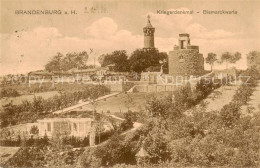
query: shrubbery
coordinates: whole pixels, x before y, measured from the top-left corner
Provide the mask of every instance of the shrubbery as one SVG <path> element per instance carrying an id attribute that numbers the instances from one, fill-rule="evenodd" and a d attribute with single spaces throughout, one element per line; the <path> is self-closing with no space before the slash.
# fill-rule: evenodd
<path id="1" fill-rule="evenodd" d="M 174 92 L 175 105 L 179 110 L 183 110 L 184 111 L 193 106 L 197 104 L 202 100 L 206 98 L 213 90 L 218 88 L 222 85 L 220 85 L 220 80 L 218 83 L 216 80 L 214 84 L 212 80 L 208 80 L 203 78 L 199 81 L 198 81 L 195 87 L 197 89 L 193 90 L 192 90 L 190 85 L 189 83 Z"/>
<path id="2" fill-rule="evenodd" d="M 20 95 L 17 90 L 10 88 L 3 88 L 2 90 L 1 88 L 0 97 L 0 98 L 7 97 L 16 97 L 20 96 Z"/>
<path id="3" fill-rule="evenodd" d="M 28 84 L 28 83 L 16 85 L 5 86 L 2 88 L 7 90 L 11 89 L 16 90 L 20 93 L 27 94 L 38 93 L 54 91 L 64 90 L 72 92 L 80 91 L 84 91 L 87 87 L 91 87 L 93 85 L 89 84 L 85 84 L 80 82 L 79 83 L 75 82 L 73 84 L 66 82 L 66 80 L 63 82 L 58 82 L 53 84 L 52 82 L 34 83 L 32 83 Z"/>
<path id="4" fill-rule="evenodd" d="M 77 160 L 78 155 L 79 155 L 85 150 L 81 149 L 73 150 L 73 147 L 67 144 L 63 144 L 59 142 L 61 141 L 57 139 L 51 141 L 50 142 L 46 135 L 45 137 L 39 139 L 35 139 L 31 138 L 25 141 L 20 149 L 4 166 L 7 167 L 45 167 L 43 166 L 50 167 L 54 167 L 58 166 L 60 167 L 71 166 L 75 164 Z"/>
<path id="5" fill-rule="evenodd" d="M 44 99 L 41 97 L 34 97 L 33 101 L 31 102 L 27 101 L 23 101 L 22 104 L 18 105 L 14 105 L 11 103 L 8 104 L 3 106 L 3 112 L 0 113 L 1 121 L 1 127 L 5 127 L 9 125 L 14 125 L 24 123 L 35 122 L 37 119 L 46 117 L 49 114 L 54 111 L 62 109 L 78 103 L 80 101 L 78 100 L 87 99 L 94 99 L 100 96 L 102 96 L 108 93 L 109 93 L 109 91 L 105 86 L 97 85 L 93 85 L 93 86 L 85 88 L 85 90 L 83 91 L 69 92 L 62 93 L 60 96 L 56 95 L 52 98 Z"/>
<path id="6" fill-rule="evenodd" d="M 182 115 L 187 108 L 192 107 L 197 104 L 208 95 L 210 94 L 213 89 L 220 86 L 208 85 L 202 83 L 197 85 L 196 90 L 192 91 L 188 85 L 175 92 L 173 102 L 170 97 L 162 99 L 153 98 L 147 102 L 147 107 L 148 113 L 144 124 L 141 128 L 130 134 L 125 136 L 115 136 L 106 143 L 94 149 L 90 148 L 86 150 L 81 159 L 82 166 L 87 167 L 114 166 L 112 165 L 127 167 L 135 167 L 136 162 L 135 155 L 142 146 L 150 154 L 150 163 L 145 164 L 145 167 L 199 167 L 203 166 L 208 167 L 260 167 L 260 118 L 259 113 L 252 116 L 243 117 L 240 113 L 240 107 L 248 102 L 249 98 L 252 93 L 252 85 L 248 86 L 242 85 L 231 103 L 224 106 L 220 111 L 206 112 L 205 109 L 195 109 L 191 116 Z M 256 83 L 257 78 L 252 78 L 252 83 Z"/>

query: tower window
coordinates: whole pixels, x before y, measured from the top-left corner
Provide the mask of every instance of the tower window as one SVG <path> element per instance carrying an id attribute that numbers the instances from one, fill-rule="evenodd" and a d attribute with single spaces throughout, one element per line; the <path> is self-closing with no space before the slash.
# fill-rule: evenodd
<path id="1" fill-rule="evenodd" d="M 180 54 L 179 59 L 183 59 L 183 55 L 181 55 Z"/>
<path id="2" fill-rule="evenodd" d="M 182 63 L 184 62 L 184 58 L 183 55 L 180 55 L 179 58 L 179 62 Z"/>

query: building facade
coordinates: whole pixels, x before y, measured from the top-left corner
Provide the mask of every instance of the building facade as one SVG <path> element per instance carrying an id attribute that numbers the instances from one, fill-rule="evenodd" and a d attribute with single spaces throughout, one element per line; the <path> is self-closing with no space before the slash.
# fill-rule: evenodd
<path id="1" fill-rule="evenodd" d="M 169 63 L 169 75 L 176 76 L 199 76 L 203 74 L 204 72 L 204 60 L 203 56 L 199 51 L 199 47 L 194 45 L 190 45 L 190 38 L 189 34 L 179 34 L 179 37 L 178 46 L 174 45 L 174 50 L 169 52 L 168 65 Z"/>
<path id="2" fill-rule="evenodd" d="M 58 135 L 70 136 L 81 137 L 85 137 L 89 135 L 91 133 L 94 122 L 93 119 L 89 118 L 46 118 L 44 119 L 36 121 L 38 122 L 39 132 L 39 136 L 44 136 L 45 134 L 49 137 L 52 137 Z"/>

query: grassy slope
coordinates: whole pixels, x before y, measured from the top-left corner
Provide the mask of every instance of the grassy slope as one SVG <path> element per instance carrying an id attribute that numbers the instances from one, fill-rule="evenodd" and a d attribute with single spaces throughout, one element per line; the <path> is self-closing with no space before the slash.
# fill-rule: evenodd
<path id="1" fill-rule="evenodd" d="M 128 101 L 128 96 L 124 93 L 119 94 L 119 95 L 108 98 L 106 100 L 102 100 L 98 102 L 96 109 L 99 112 L 105 112 L 110 111 L 110 113 L 120 112 L 127 112 L 128 110 L 127 106 L 126 105 L 126 101 Z M 171 94 L 171 92 L 162 92 L 160 93 L 128 93 L 128 94 L 131 98 L 133 101 L 130 108 L 131 111 L 136 111 L 145 110 L 146 98 L 148 98 L 154 95 L 154 96 L 159 97 L 163 97 Z M 80 108 L 74 109 L 75 111 L 80 110 L 78 111 L 84 110 L 88 110 L 93 109 L 93 106 L 91 105 L 87 105 Z"/>

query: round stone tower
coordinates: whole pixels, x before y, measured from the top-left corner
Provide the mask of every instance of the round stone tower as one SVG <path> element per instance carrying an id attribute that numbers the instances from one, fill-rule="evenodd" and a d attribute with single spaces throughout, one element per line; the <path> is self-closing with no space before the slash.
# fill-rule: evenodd
<path id="1" fill-rule="evenodd" d="M 199 51 L 199 47 L 194 45 L 190 45 L 190 38 L 189 34 L 184 33 L 186 34 L 179 34 L 179 43 L 178 41 L 179 46 L 174 45 L 174 50 L 169 52 L 169 62 L 168 60 L 169 68 L 169 75 L 176 76 L 199 76 L 203 74 L 204 72 L 204 60 L 203 56 Z"/>
<path id="2" fill-rule="evenodd" d="M 148 20 L 147 25 L 143 28 L 144 36 L 144 48 L 142 48 L 146 51 L 155 50 L 154 39 L 154 35 L 155 29 L 151 24 L 150 20 L 150 16 L 148 14 L 148 18 L 147 16 Z"/>

